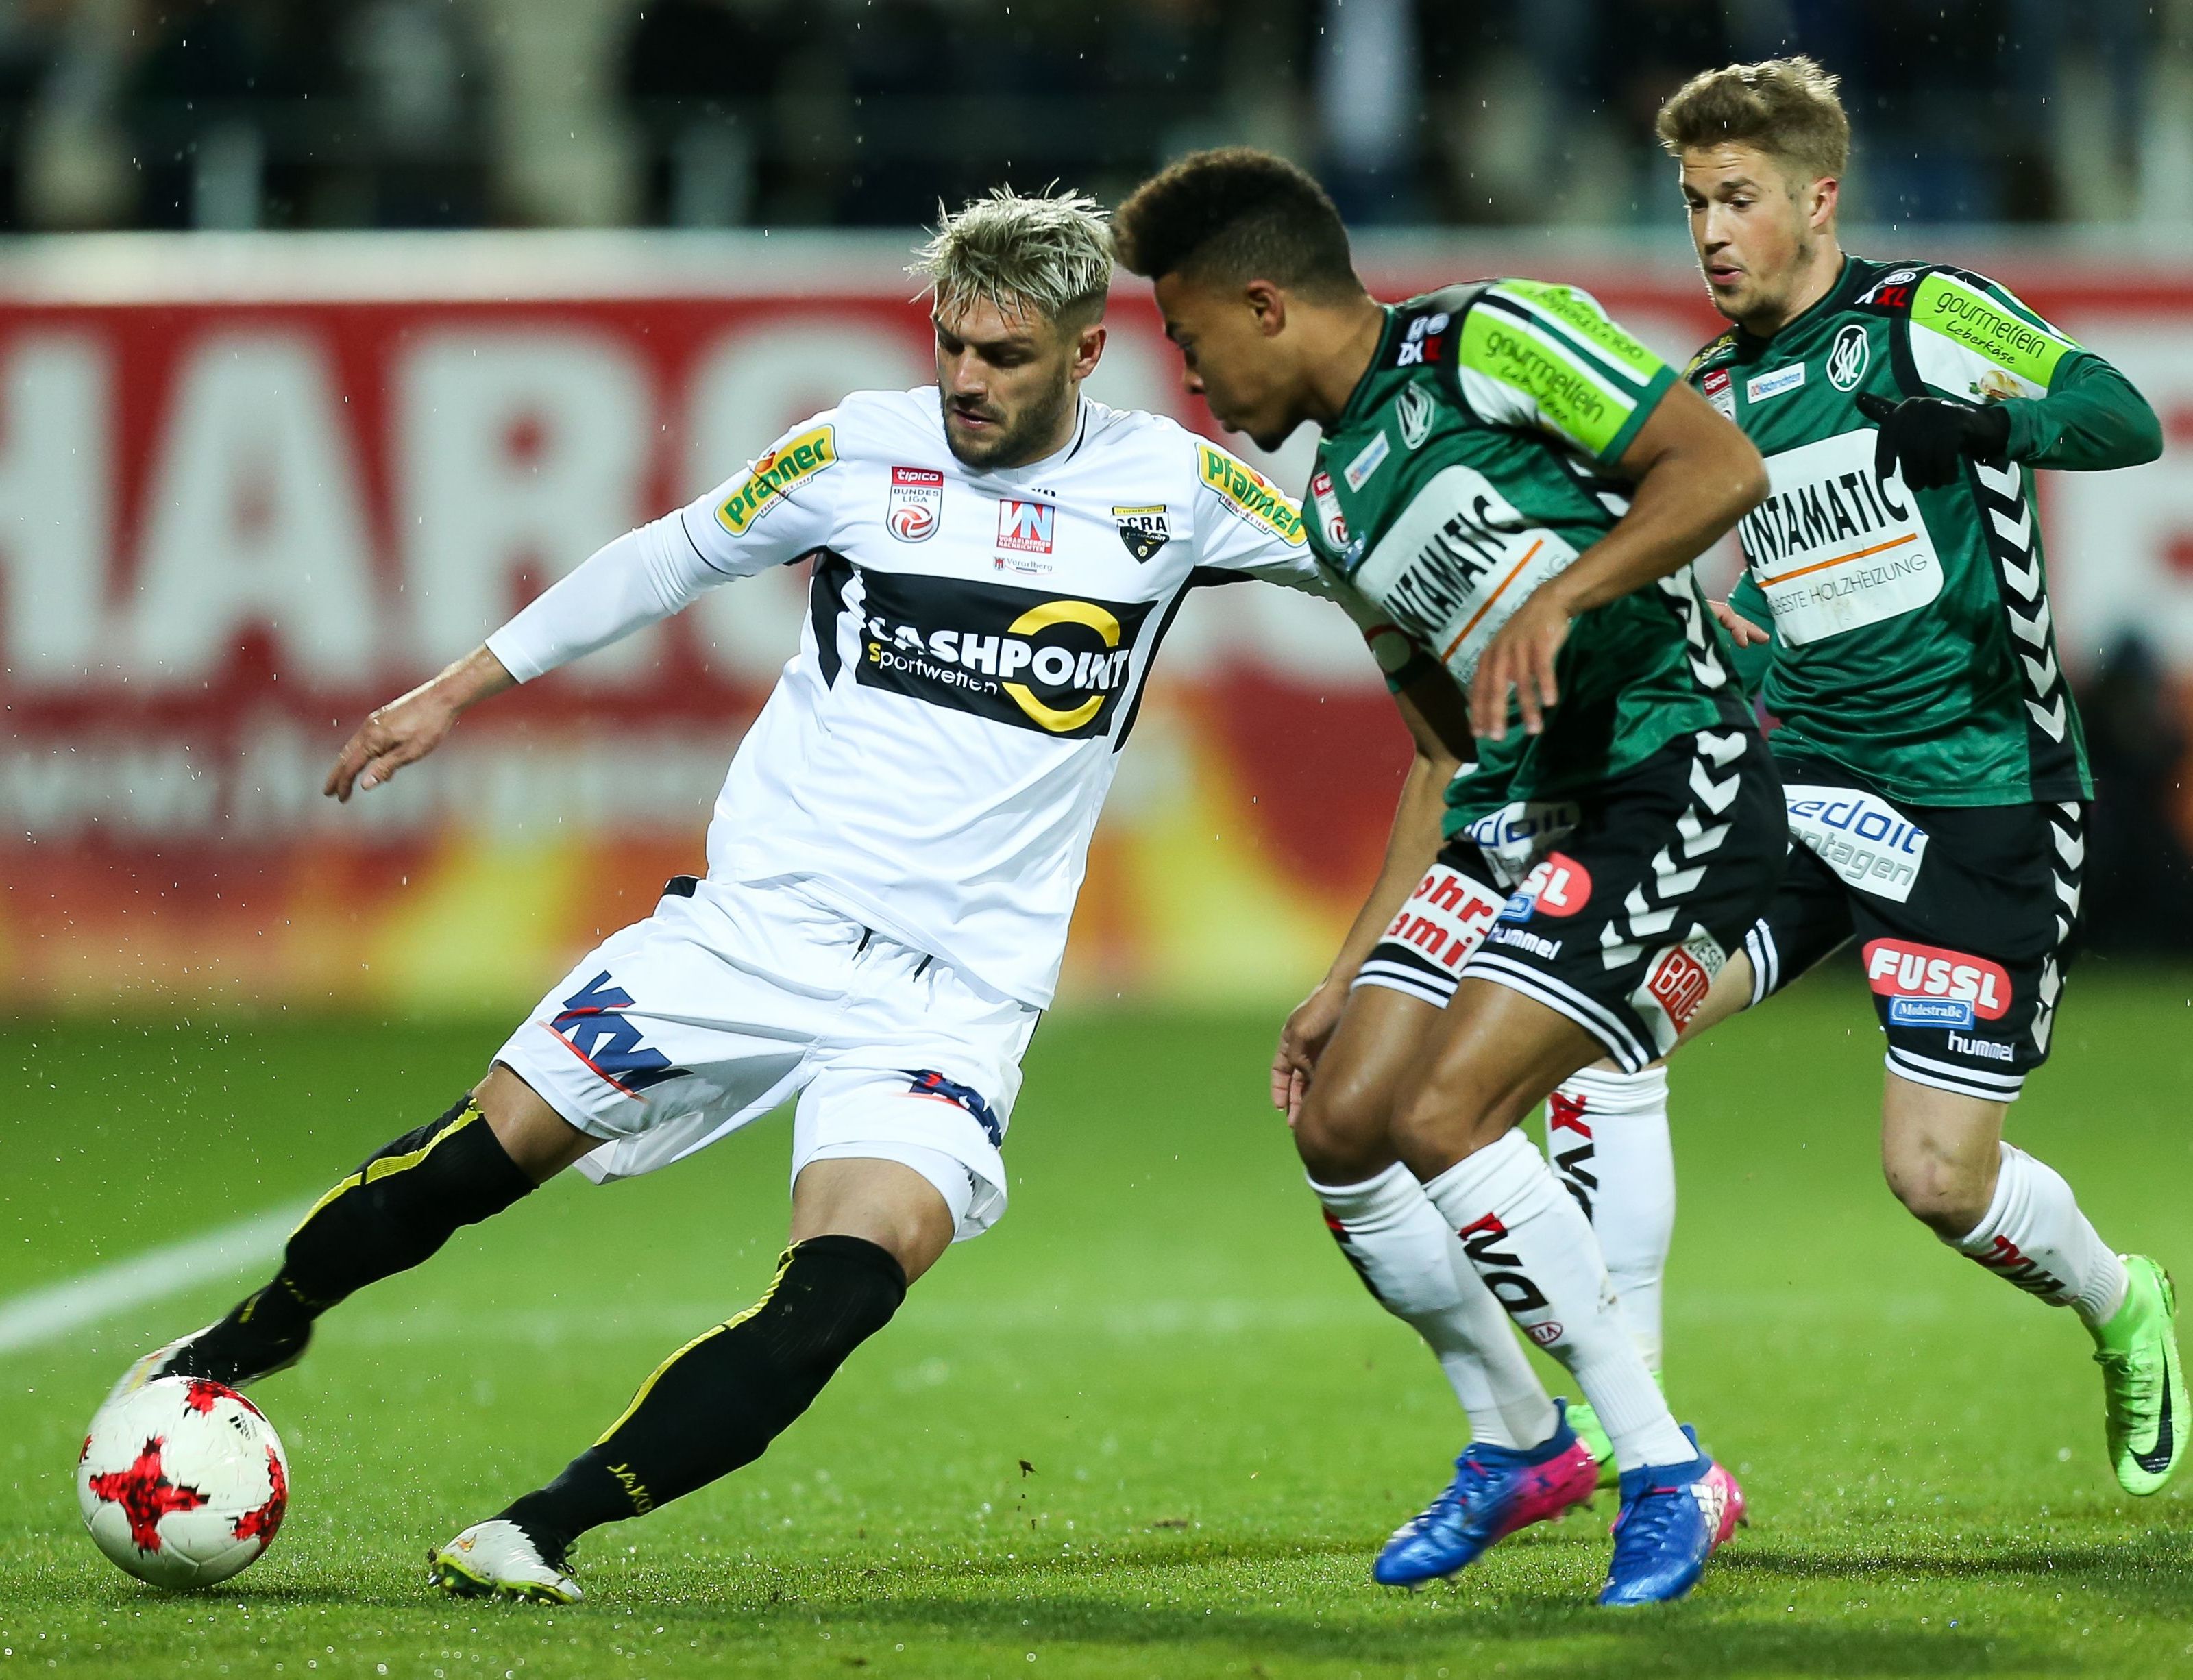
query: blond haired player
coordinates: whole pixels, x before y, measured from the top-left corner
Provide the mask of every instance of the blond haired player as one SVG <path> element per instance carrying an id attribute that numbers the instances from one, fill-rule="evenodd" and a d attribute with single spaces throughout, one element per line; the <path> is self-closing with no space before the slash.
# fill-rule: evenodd
<path id="1" fill-rule="evenodd" d="M 1688 380 L 1748 433 L 1767 460 L 1772 493 L 1738 525 L 1746 564 L 1730 627 L 1772 639 L 1761 692 L 1788 803 L 1790 864 L 1772 905 L 1727 968 L 1691 1031 L 1761 998 L 1852 941 L 1887 1040 L 1881 1157 L 1892 1192 L 1947 1244 L 2043 1302 L 2071 1309 L 2091 1335 L 2104 1378 L 2107 1447 L 2120 1483 L 2134 1495 L 2156 1493 L 2183 1459 L 2188 1421 L 2171 1280 L 2153 1259 L 2111 1250 L 2059 1174 L 2002 1138 L 2010 1105 L 2047 1057 L 2077 930 L 2090 779 L 2077 709 L 2057 659 L 2034 490 L 2035 470 L 2103 471 L 2153 460 L 2162 448 L 2156 416 L 2125 377 L 1988 277 L 1947 263 L 1857 258 L 1840 248 L 1836 224 L 1850 130 L 1831 76 L 1803 57 L 1726 66 L 1694 77 L 1660 111 L 1658 133 L 1679 168 L 1692 238 L 1715 306 L 1733 325 L 1692 359 Z"/>
<path id="2" fill-rule="evenodd" d="M 554 1479 L 435 1550 L 432 1572 L 445 1590 L 570 1603 L 581 1596 L 568 1563 L 579 1534 L 688 1494 L 760 1455 L 953 1243 L 984 1231 L 1005 1208 L 1005 1142 L 1028 1039 L 1051 997 L 1089 840 L 1165 627 L 1188 588 L 1253 577 L 1317 590 L 1295 506 L 1239 461 L 1165 419 L 1104 407 L 1080 392 L 1103 351 L 1111 257 L 1105 221 L 1088 199 L 1000 193 L 948 217 L 917 268 L 933 286 L 936 386 L 849 395 L 698 501 L 610 543 L 440 677 L 375 711 L 341 752 L 327 791 L 346 800 L 434 751 L 467 708 L 682 609 L 706 589 L 777 565 L 812 561 L 811 609 L 799 649 L 733 760 L 710 826 L 706 877 L 673 879 L 653 916 L 611 936 L 553 987 L 468 1094 L 338 1182 L 293 1235 L 277 1276 L 217 1323 L 138 1361 L 123 1386 L 170 1374 L 249 1383 L 301 1357 L 317 1317 L 360 1288 L 427 1260 L 461 1226 L 490 1218 L 570 1165 L 603 1180 L 666 1166 L 796 1098 L 790 1243 L 763 1298 L 671 1354 L 604 1435 Z"/>

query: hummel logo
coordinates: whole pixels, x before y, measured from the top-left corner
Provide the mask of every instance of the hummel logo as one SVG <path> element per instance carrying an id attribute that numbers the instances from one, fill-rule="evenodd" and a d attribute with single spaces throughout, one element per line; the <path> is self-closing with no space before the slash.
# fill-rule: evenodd
<path id="1" fill-rule="evenodd" d="M 2135 1452 L 2132 1456 L 2139 1468 L 2150 1474 L 2161 1474 L 2167 1469 L 2173 1458 L 2174 1442 L 2171 1390 L 2166 1367 L 2166 1380 L 2162 1385 L 2161 1412 L 2157 1425 L 2154 1445 L 2145 1453 Z"/>

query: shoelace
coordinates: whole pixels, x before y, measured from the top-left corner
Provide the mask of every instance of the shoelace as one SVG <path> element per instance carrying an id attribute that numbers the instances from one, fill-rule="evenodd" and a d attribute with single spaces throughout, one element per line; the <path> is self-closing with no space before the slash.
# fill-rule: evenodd
<path id="1" fill-rule="evenodd" d="M 1491 1472 L 1474 1454 L 1467 1454 L 1457 1461 L 1457 1473 L 1453 1483 L 1440 1492 L 1417 1520 L 1420 1533 L 1450 1511 L 1466 1521 L 1477 1495 L 1484 1490 L 1492 1479 Z"/>
<path id="2" fill-rule="evenodd" d="M 2162 1378 L 2159 1362 L 2144 1366 L 2135 1361 L 2129 1352 L 2099 1351 L 2093 1357 L 2104 1369 L 2105 1379 L 2114 1396 L 2130 1405 L 2137 1407 L 2155 1405 Z"/>
<path id="3" fill-rule="evenodd" d="M 1682 1513 L 1680 1495 L 1683 1489 L 1654 1487 L 1622 1508 L 1614 1525 L 1615 1550 L 1618 1559 L 1625 1553 L 1656 1550 Z"/>

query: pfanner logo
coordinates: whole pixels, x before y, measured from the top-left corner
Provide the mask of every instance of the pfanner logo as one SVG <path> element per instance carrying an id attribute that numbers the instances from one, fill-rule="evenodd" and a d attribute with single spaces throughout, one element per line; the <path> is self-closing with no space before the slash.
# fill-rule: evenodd
<path id="1" fill-rule="evenodd" d="M 1046 554 L 1053 552 L 1056 506 L 1046 501 L 1006 499 L 999 502 L 996 547 L 1007 551 Z"/>
<path id="2" fill-rule="evenodd" d="M 753 464 L 716 510 L 718 522 L 733 535 L 741 535 L 796 486 L 834 466 L 838 460 L 833 426 L 824 423 L 783 440 Z"/>
<path id="3" fill-rule="evenodd" d="M 1239 517 L 1297 546 L 1304 541 L 1304 529 L 1299 509 L 1267 479 L 1222 450 L 1206 443 L 1198 443 L 1200 477 Z"/>

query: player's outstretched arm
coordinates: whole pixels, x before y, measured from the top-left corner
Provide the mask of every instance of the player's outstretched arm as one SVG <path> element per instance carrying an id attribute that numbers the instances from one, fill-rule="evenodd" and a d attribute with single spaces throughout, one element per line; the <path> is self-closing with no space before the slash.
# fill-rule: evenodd
<path id="1" fill-rule="evenodd" d="M 1768 476 L 1760 454 L 1741 431 L 1686 386 L 1668 388 L 1619 460 L 1636 486 L 1630 511 L 1567 568 L 1539 586 L 1492 638 L 1480 661 L 1470 691 L 1470 717 L 1475 734 L 1498 741 L 1506 734 L 1509 692 L 1514 690 L 1527 734 L 1541 733 L 1544 711 L 1559 699 L 1554 662 L 1577 615 L 1675 573 L 1715 542 L 1769 493 Z"/>
<path id="2" fill-rule="evenodd" d="M 1280 1036 L 1271 1069 L 1271 1101 L 1294 1123 L 1318 1060 L 1337 1026 L 1355 973 L 1438 855 L 1446 788 L 1461 765 L 1456 744 L 1469 741 L 1461 696 L 1444 669 L 1426 666 L 1426 674 L 1396 693 L 1394 700 L 1411 734 L 1416 749 L 1403 785 L 1380 873 L 1326 976 L 1289 1017 Z"/>
<path id="3" fill-rule="evenodd" d="M 326 779 L 323 792 L 346 803 L 353 791 L 369 790 L 389 780 L 398 769 L 427 756 L 441 745 L 464 710 L 514 685 L 515 679 L 490 650 L 484 645 L 444 669 L 436 677 L 373 711 L 346 744 Z"/>

